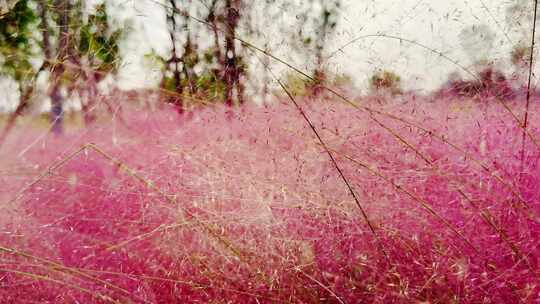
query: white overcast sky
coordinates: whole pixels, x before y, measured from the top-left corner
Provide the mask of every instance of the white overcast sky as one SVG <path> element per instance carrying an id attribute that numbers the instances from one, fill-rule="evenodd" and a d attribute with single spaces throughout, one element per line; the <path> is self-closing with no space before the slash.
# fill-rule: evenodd
<path id="1" fill-rule="evenodd" d="M 421 43 L 443 53 L 468 68 L 474 60 L 485 58 L 496 60 L 507 73 L 512 72 L 507 60 L 511 48 L 521 39 L 530 40 L 530 36 L 525 38 L 520 31 L 532 27 L 528 24 L 508 24 L 507 6 L 520 1 L 510 0 L 387 0 L 362 1 L 358 0 L 345 0 L 336 37 L 328 46 L 328 50 L 334 50 L 359 36 L 374 34 L 383 34 L 397 36 Z M 447 79 L 449 73 L 460 69 L 457 66 L 435 54 L 415 45 L 386 38 L 369 37 L 360 40 L 337 53 L 328 63 L 331 69 L 351 75 L 360 87 L 365 87 L 368 78 L 376 69 L 390 69 L 402 76 L 406 87 L 419 90 L 431 89 L 439 85 Z M 141 57 L 152 48 L 163 51 L 168 37 L 166 32 L 162 9 L 152 0 L 132 0 L 127 2 L 118 0 L 123 6 L 122 12 L 125 17 L 136 15 L 135 27 L 137 31 L 126 44 L 126 60 L 120 77 L 122 86 L 126 88 L 152 84 L 155 80 L 156 74 L 142 67 Z M 493 32 L 495 40 L 491 48 L 479 37 L 474 37 L 467 43 L 475 45 L 472 51 L 475 57 L 463 50 L 459 37 L 460 31 L 474 25 L 488 25 Z M 275 54 L 289 60 L 287 46 L 282 44 L 279 48 L 274 50 Z M 295 63 L 302 68 L 303 63 L 297 59 Z M 277 71 L 284 71 L 279 65 L 274 67 Z M 531 4 L 530 8 L 532 12 L 532 1 L 525 1 Z"/>

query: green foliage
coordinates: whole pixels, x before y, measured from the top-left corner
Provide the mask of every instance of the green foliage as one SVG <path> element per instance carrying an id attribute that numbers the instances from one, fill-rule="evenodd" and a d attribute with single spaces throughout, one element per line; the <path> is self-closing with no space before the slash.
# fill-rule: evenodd
<path id="1" fill-rule="evenodd" d="M 353 80 L 351 76 L 347 74 L 341 73 L 343 74 L 338 74 L 334 75 L 333 80 L 333 85 L 338 87 L 351 86 L 352 86 L 353 82 Z"/>
<path id="2" fill-rule="evenodd" d="M 20 0 L 0 19 L 0 74 L 12 78 L 20 84 L 21 90 L 30 85 L 30 80 L 35 78 L 37 71 L 32 65 L 32 60 L 41 57 L 47 57 L 46 52 L 59 52 L 58 47 L 50 43 L 58 40 L 58 23 L 65 12 L 54 6 L 53 1 L 46 1 L 42 4 L 46 12 L 41 16 L 36 1 L 26 0 Z M 88 16 L 87 22 L 82 23 L 82 1 L 76 1 L 69 12 L 71 21 L 69 25 L 70 45 L 69 57 L 62 60 L 71 60 L 75 63 L 83 64 L 93 72 L 98 80 L 107 74 L 116 72 L 120 63 L 119 42 L 123 35 L 123 30 L 112 30 L 109 25 L 109 18 L 105 4 L 97 5 L 94 12 Z M 79 71 L 70 64 L 62 74 L 60 79 L 63 84 L 70 84 L 77 78 Z M 38 29 L 39 24 L 48 35 L 47 41 L 44 41 L 45 37 L 40 37 Z M 54 59 L 57 55 L 49 53 L 50 58 L 44 59 Z"/>
<path id="3" fill-rule="evenodd" d="M 3 16 L 0 22 L 0 73 L 6 76 L 11 77 L 20 83 L 28 81 L 35 73 L 34 69 L 31 63 L 31 58 L 35 55 L 32 51 L 33 47 L 33 43 L 32 30 L 36 23 L 37 17 L 34 11 L 29 5 L 29 0 L 21 0 L 15 4 L 13 8 Z"/>
<path id="4" fill-rule="evenodd" d="M 198 52 L 194 52 L 188 56 L 183 57 L 190 72 L 192 70 L 191 79 L 187 79 L 184 73 L 180 73 L 180 86 L 183 90 L 181 94 L 185 106 L 193 105 L 202 101 L 214 103 L 223 101 L 225 97 L 225 93 L 226 85 L 219 73 L 219 69 L 212 69 L 211 67 L 215 60 L 213 50 L 211 48 L 202 54 L 202 60 L 200 60 Z M 170 64 L 167 59 L 159 55 L 154 50 L 144 56 L 146 64 L 151 67 L 159 69 L 163 75 L 161 81 L 160 88 L 169 92 L 164 92 L 165 95 L 172 95 L 178 93 L 173 75 L 173 71 Z M 197 73 L 194 71 L 195 65 L 204 68 L 201 72 Z M 176 101 L 176 98 L 171 99 Z"/>
<path id="5" fill-rule="evenodd" d="M 164 76 L 162 80 L 161 88 L 164 90 L 170 91 L 173 92 L 175 91 L 175 86 L 173 77 Z"/>
<path id="6" fill-rule="evenodd" d="M 123 30 L 118 30 L 112 31 L 109 25 L 109 18 L 107 13 L 105 4 L 101 4 L 96 7 L 96 12 L 88 16 L 88 22 L 81 27 L 79 33 L 78 52 L 81 57 L 87 57 L 89 63 L 91 68 L 98 72 L 105 73 L 115 72 L 119 66 L 119 42 L 123 35 Z"/>
<path id="7" fill-rule="evenodd" d="M 212 64 L 217 59 L 214 56 L 215 52 L 216 51 L 211 48 L 205 52 L 204 51 L 203 57 L 204 63 L 208 64 Z"/>
<path id="8" fill-rule="evenodd" d="M 154 49 L 151 52 L 144 55 L 143 61 L 145 65 L 149 68 L 154 69 L 159 69 L 160 71 L 164 71 L 166 64 L 166 59 L 156 53 Z"/>
<path id="9" fill-rule="evenodd" d="M 383 71 L 379 71 L 374 74 L 370 79 L 370 86 L 373 92 L 381 91 L 385 91 L 389 92 L 394 95 L 402 93 L 401 86 L 401 80 L 400 76 L 391 71 L 385 70 Z"/>
<path id="10" fill-rule="evenodd" d="M 196 81 L 196 85 L 199 92 L 202 92 L 203 96 L 213 100 L 223 100 L 225 97 L 225 88 L 226 84 L 222 80 L 216 73 L 212 72 L 207 72 L 198 76 Z"/>
<path id="11" fill-rule="evenodd" d="M 344 87 L 352 84 L 352 79 L 349 75 L 345 74 L 339 74 L 333 73 L 329 71 L 324 71 L 321 73 L 325 76 L 323 83 L 320 83 L 316 80 L 314 81 L 306 79 L 305 77 L 293 71 L 286 73 L 284 78 L 284 82 L 289 91 L 295 96 L 308 96 L 312 94 L 312 90 L 317 86 L 340 87 Z"/>
<path id="12" fill-rule="evenodd" d="M 185 106 L 199 104 L 203 102 L 208 103 L 213 103 L 222 102 L 225 97 L 225 93 L 226 85 L 216 71 L 206 71 L 198 75 L 194 75 L 193 83 L 191 85 L 188 80 L 184 78 L 181 79 L 180 84 L 183 88 L 186 88 L 193 84 L 196 88 L 193 93 L 188 90 L 182 91 L 182 96 L 185 100 Z M 176 93 L 175 82 L 174 78 L 169 76 L 164 76 L 161 84 L 161 88 L 173 94 Z"/>
<path id="13" fill-rule="evenodd" d="M 310 94 L 310 90 L 313 86 L 313 82 L 309 80 L 305 79 L 305 77 L 293 71 L 290 71 L 285 74 L 284 79 L 284 83 L 287 88 L 292 95 L 297 96 L 306 96 Z"/>

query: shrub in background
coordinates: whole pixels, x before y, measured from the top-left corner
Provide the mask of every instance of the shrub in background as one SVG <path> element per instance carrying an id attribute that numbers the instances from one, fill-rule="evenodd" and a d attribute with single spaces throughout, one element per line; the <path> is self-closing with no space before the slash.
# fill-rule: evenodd
<path id="1" fill-rule="evenodd" d="M 370 79 L 370 87 L 373 92 L 380 92 L 382 91 L 387 92 L 393 95 L 402 94 L 401 84 L 401 80 L 400 76 L 391 71 L 385 70 L 383 71 L 379 71 L 374 74 Z"/>
<path id="2" fill-rule="evenodd" d="M 502 72 L 491 67 L 484 67 L 478 74 L 477 79 L 471 80 L 462 80 L 459 76 L 455 75 L 448 80 L 447 84 L 444 85 L 442 90 L 438 94 L 455 96 L 463 98 L 472 98 L 477 97 L 481 100 L 485 100 L 489 97 L 494 97 L 506 100 L 511 100 L 516 97 L 516 93 L 509 82 L 506 77 Z"/>

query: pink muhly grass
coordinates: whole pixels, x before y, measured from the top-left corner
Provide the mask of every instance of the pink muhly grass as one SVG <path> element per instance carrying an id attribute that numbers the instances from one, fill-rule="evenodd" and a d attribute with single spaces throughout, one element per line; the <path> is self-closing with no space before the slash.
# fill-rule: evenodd
<path id="1" fill-rule="evenodd" d="M 164 108 L 151 113 L 130 108 L 123 110 L 127 127 L 112 119 L 58 138 L 41 136 L 37 130 L 19 128 L 2 151 L 2 207 L 0 243 L 1 267 L 0 302 L 170 303 L 207 302 L 264 303 L 292 302 L 297 303 L 534 303 L 540 299 L 539 262 L 540 169 L 537 164 L 540 150 L 529 141 L 522 173 L 520 163 L 521 129 L 508 112 L 495 103 L 489 106 L 464 100 L 427 103 L 424 99 L 403 97 L 401 101 L 369 102 L 365 105 L 395 116 L 370 114 L 336 102 L 299 101 L 342 168 L 373 223 L 377 235 L 372 234 L 320 144 L 294 107 L 284 102 L 270 107 L 244 106 L 227 119 L 224 107 L 207 108 L 195 111 L 190 119 L 181 118 L 172 110 Z M 538 127 L 532 119 L 528 131 L 538 137 Z M 93 143 L 69 159 L 65 157 L 87 143 Z M 538 112 L 538 104 L 531 104 L 530 114 Z M 507 105 L 517 113 L 519 103 Z M 402 121 L 422 126 L 423 131 Z"/>

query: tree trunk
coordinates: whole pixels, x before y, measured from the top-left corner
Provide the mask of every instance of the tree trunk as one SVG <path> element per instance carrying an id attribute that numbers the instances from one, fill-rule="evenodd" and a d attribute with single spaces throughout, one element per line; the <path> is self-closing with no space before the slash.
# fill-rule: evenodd
<path id="1" fill-rule="evenodd" d="M 206 21 L 212 25 L 213 36 L 214 40 L 214 56 L 218 64 L 221 66 L 223 65 L 223 61 L 221 51 L 219 40 L 219 33 L 217 25 L 216 14 L 216 9 L 217 1 L 219 0 L 213 0 L 209 8 L 209 13 Z"/>
<path id="2" fill-rule="evenodd" d="M 63 98 L 61 94 L 61 78 L 66 68 L 65 67 L 64 61 L 69 60 L 69 49 L 70 41 L 69 30 L 71 6 L 70 0 L 56 0 L 56 8 L 60 13 L 58 25 L 60 29 L 60 34 L 58 47 L 58 51 L 55 62 L 51 66 L 52 84 L 52 88 L 50 91 L 51 107 L 50 118 L 52 125 L 52 131 L 56 134 L 61 134 L 63 131 Z"/>
<path id="3" fill-rule="evenodd" d="M 26 89 L 19 88 L 20 92 L 20 99 L 19 104 L 14 112 L 10 114 L 10 115 L 0 135 L 0 148 L 5 141 L 11 130 L 15 125 L 15 123 L 18 117 L 21 116 L 28 105 L 28 101 L 33 93 L 34 85 L 29 85 Z"/>
<path id="4" fill-rule="evenodd" d="M 95 107 L 97 95 L 97 80 L 96 73 L 88 67 L 85 67 L 83 74 L 84 76 L 83 81 L 84 79 L 83 85 L 85 85 L 85 88 L 79 90 L 80 95 L 81 99 L 81 109 L 83 116 L 85 126 L 88 126 L 96 120 L 96 116 L 92 112 L 94 107 Z"/>
<path id="5" fill-rule="evenodd" d="M 48 5 L 46 0 L 39 0 L 38 3 L 39 16 L 40 20 L 40 29 L 43 38 L 42 42 L 42 46 L 44 54 L 44 58 L 43 69 L 48 69 L 51 63 L 52 54 L 49 29 L 48 22 Z"/>
<path id="6" fill-rule="evenodd" d="M 189 31 L 189 27 L 187 30 L 187 38 L 186 43 L 184 47 L 184 52 L 182 56 L 181 61 L 183 65 L 183 73 L 188 85 L 189 93 L 191 94 L 195 94 L 197 90 L 195 80 L 196 77 L 195 72 L 193 69 L 195 63 L 192 61 L 195 60 L 196 53 L 194 49 Z"/>
<path id="7" fill-rule="evenodd" d="M 239 97 L 238 83 L 239 81 L 239 72 L 235 44 L 235 34 L 239 16 L 238 10 L 234 7 L 231 0 L 225 0 L 226 18 L 226 25 L 227 25 L 225 41 L 225 62 L 223 74 L 225 85 L 225 102 L 227 106 L 232 106 L 234 102 L 233 92 L 235 87 L 237 87 L 237 92 Z"/>
<path id="8" fill-rule="evenodd" d="M 328 38 L 329 33 L 334 30 L 335 26 L 331 19 L 332 13 L 331 8 L 323 3 L 326 1 L 321 1 L 322 9 L 322 22 L 319 27 L 316 42 L 316 67 L 313 75 L 314 81 L 312 89 L 312 93 L 315 97 L 321 94 L 327 81 L 327 77 L 326 72 L 324 66 L 324 51 Z"/>
<path id="9" fill-rule="evenodd" d="M 50 94 L 51 104 L 51 113 L 50 117 L 52 125 L 51 131 L 55 134 L 63 134 L 63 110 L 62 103 L 63 99 L 60 88 L 61 85 L 55 84 Z"/>
<path id="10" fill-rule="evenodd" d="M 173 78 L 174 94 L 168 94 L 167 98 L 167 102 L 171 103 L 178 107 L 178 110 L 181 115 L 184 111 L 184 107 L 182 99 L 183 87 L 181 83 L 181 71 L 179 67 L 180 58 L 178 57 L 177 50 L 177 43 L 176 34 L 177 26 L 175 16 L 178 12 L 175 0 L 168 0 L 172 7 L 172 10 L 170 14 L 167 14 L 167 19 L 170 25 L 169 31 L 169 35 L 171 40 L 172 46 L 172 53 L 171 57 L 167 62 L 166 71 L 169 70 L 169 72 L 172 64 L 173 68 Z M 167 89 L 163 86 L 165 86 L 165 82 L 162 82 L 162 89 Z M 164 74 L 163 79 L 166 80 L 165 76 Z"/>
<path id="11" fill-rule="evenodd" d="M 22 115 L 28 106 L 31 97 L 34 91 L 35 81 L 40 72 L 49 68 L 51 64 L 51 60 L 52 54 L 48 24 L 47 20 L 48 16 L 48 6 L 45 0 L 38 0 L 38 10 L 40 21 L 40 29 L 43 38 L 42 42 L 42 46 L 44 53 L 44 61 L 33 79 L 29 84 L 25 85 L 21 81 L 19 91 L 20 91 L 19 104 L 13 113 L 11 113 L 0 135 L 0 145 L 1 147 L 12 129 L 15 125 L 17 118 Z"/>
<path id="12" fill-rule="evenodd" d="M 194 95 L 197 91 L 196 84 L 196 74 L 194 68 L 198 61 L 197 55 L 196 44 L 193 43 L 191 36 L 190 17 L 186 14 L 183 19 L 184 26 L 183 27 L 187 37 L 183 47 L 183 53 L 179 61 L 182 63 L 182 71 L 184 75 L 185 82 L 184 86 L 188 88 L 190 94 Z"/>

